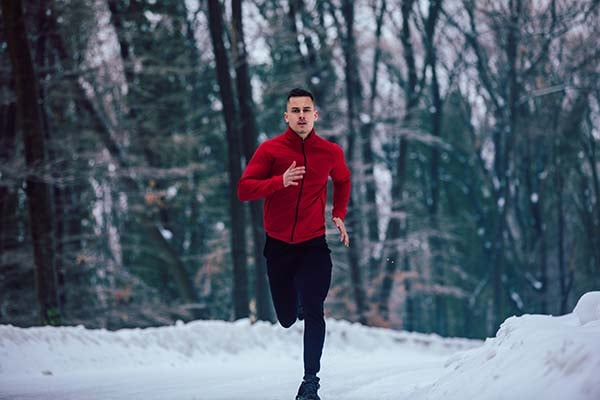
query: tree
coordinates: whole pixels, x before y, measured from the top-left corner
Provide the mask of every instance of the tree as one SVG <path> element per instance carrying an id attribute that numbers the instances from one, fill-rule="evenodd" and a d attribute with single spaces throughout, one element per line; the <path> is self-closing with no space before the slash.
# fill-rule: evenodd
<path id="1" fill-rule="evenodd" d="M 342 13 L 344 17 L 346 30 L 343 35 L 343 43 L 345 82 L 346 90 L 348 129 L 347 138 L 348 142 L 347 149 L 347 156 L 349 164 L 353 166 L 359 165 L 360 147 L 357 116 L 360 110 L 361 88 L 354 28 L 354 3 L 350 1 L 342 1 Z M 367 308 L 366 296 L 364 288 L 362 268 L 364 258 L 364 234 L 363 227 L 361 191 L 358 187 L 362 184 L 362 173 L 355 170 L 354 174 L 355 178 L 349 207 L 352 211 L 347 221 L 348 230 L 353 237 L 354 244 L 350 247 L 348 254 L 348 260 L 356 310 L 359 322 L 366 324 L 367 320 L 366 316 Z M 356 175 L 360 176 L 356 180 Z"/>
<path id="2" fill-rule="evenodd" d="M 408 150 L 409 142 L 404 134 L 397 139 L 397 147 L 391 192 L 392 203 L 391 208 L 391 217 L 386 232 L 386 240 L 382 262 L 382 278 L 376 300 L 379 313 L 384 320 L 389 320 L 389 303 L 394 283 L 397 267 L 402 266 L 404 272 L 409 272 L 411 268 L 408 257 L 400 251 L 400 240 L 405 237 L 408 229 L 403 212 L 403 191 L 407 176 L 406 168 L 408 159 Z M 406 103 L 402 125 L 406 128 L 410 127 L 415 116 L 415 110 L 418 104 L 422 84 L 419 82 L 412 39 L 412 34 L 410 24 L 412 17 L 414 0 L 404 0 L 401 4 L 402 23 L 400 36 L 406 65 L 406 77 L 402 79 Z M 407 329 L 411 330 L 415 327 L 414 319 L 415 315 L 411 284 L 410 280 L 405 279 L 404 284 L 407 298 L 406 302 L 405 325 Z"/>
<path id="3" fill-rule="evenodd" d="M 220 2 L 216 0 L 208 0 L 209 8 L 208 12 L 210 31 L 217 68 L 217 80 L 219 84 L 223 109 L 223 115 L 226 125 L 228 149 L 228 168 L 230 185 L 229 196 L 229 203 L 231 215 L 231 246 L 234 270 L 233 275 L 234 287 L 233 291 L 234 305 L 234 319 L 244 318 L 249 315 L 248 304 L 248 283 L 246 265 L 245 236 L 243 212 L 242 204 L 237 200 L 237 183 L 241 176 L 241 134 L 239 129 L 238 114 L 235 103 L 230 73 L 229 61 L 225 49 L 223 38 L 223 17 Z"/>
<path id="4" fill-rule="evenodd" d="M 439 0 L 432 0 L 429 2 L 428 15 L 424 22 L 425 28 L 424 40 L 427 64 L 428 64 L 431 78 L 431 134 L 438 139 L 441 135 L 443 112 L 443 104 L 441 96 L 437 70 L 438 66 L 437 59 L 437 51 L 435 41 L 435 32 L 443 1 Z M 430 239 L 430 244 L 432 251 L 432 268 L 434 275 L 434 283 L 441 287 L 445 284 L 442 251 L 441 235 L 439 222 L 440 206 L 440 156 L 438 146 L 431 147 L 429 187 L 428 191 L 428 206 L 431 228 L 433 233 Z M 445 336 L 448 331 L 447 310 L 444 295 L 440 293 L 435 293 L 436 332 Z"/>
<path id="5" fill-rule="evenodd" d="M 57 282 L 52 234 L 52 207 L 48 184 L 43 180 L 45 164 L 47 160 L 37 78 L 33 65 L 21 1 L 2 0 L 3 15 L 6 22 L 6 35 L 15 83 L 17 117 L 22 133 L 28 172 L 26 182 L 26 189 L 34 257 L 36 288 L 40 322 L 45 325 L 59 325 L 61 321 L 61 313 L 58 299 Z"/>
<path id="6" fill-rule="evenodd" d="M 236 73 L 236 81 L 241 123 L 239 130 L 242 137 L 244 153 L 246 160 L 250 160 L 256 148 L 258 135 L 258 130 L 254 116 L 256 107 L 252 98 L 252 91 L 248 66 L 242 19 L 242 0 L 232 0 L 232 43 L 233 61 Z M 251 225 L 253 241 L 255 272 L 256 317 L 260 320 L 273 320 L 273 309 L 267 279 L 265 259 L 262 254 L 264 245 L 264 232 L 262 216 L 262 202 L 254 201 L 249 204 L 251 215 Z"/>

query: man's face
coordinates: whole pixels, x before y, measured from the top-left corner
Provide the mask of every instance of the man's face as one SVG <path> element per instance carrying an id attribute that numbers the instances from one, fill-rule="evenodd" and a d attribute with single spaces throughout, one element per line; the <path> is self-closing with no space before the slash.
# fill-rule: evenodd
<path id="1" fill-rule="evenodd" d="M 315 109 L 313 102 L 310 97 L 306 96 L 307 97 L 291 97 L 287 104 L 287 110 L 284 114 L 284 119 L 291 129 L 299 135 L 304 137 L 306 135 L 311 132 L 314 126 L 314 122 L 318 119 L 318 113 Z"/>

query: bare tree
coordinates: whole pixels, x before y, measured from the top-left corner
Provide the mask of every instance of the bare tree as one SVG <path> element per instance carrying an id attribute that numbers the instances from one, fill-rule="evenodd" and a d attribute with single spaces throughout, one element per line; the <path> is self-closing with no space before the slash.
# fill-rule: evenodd
<path id="1" fill-rule="evenodd" d="M 28 169 L 26 190 L 34 255 L 36 290 L 41 324 L 57 325 L 61 323 L 61 313 L 58 299 L 57 282 L 52 233 L 52 207 L 48 184 L 44 180 L 44 170 L 47 161 L 44 132 L 42 122 L 42 113 L 40 109 L 38 82 L 33 65 L 21 1 L 2 0 L 3 17 L 6 23 L 6 36 L 14 75 L 16 99 L 16 110 L 23 137 L 26 161 Z"/>
<path id="2" fill-rule="evenodd" d="M 254 116 L 256 107 L 252 98 L 252 91 L 248 69 L 247 54 L 242 21 L 242 0 L 232 0 L 232 43 L 233 61 L 236 72 L 236 82 L 241 122 L 240 130 L 243 141 L 244 153 L 246 160 L 250 160 L 257 146 L 258 130 Z M 262 216 L 262 202 L 254 201 L 249 204 L 251 215 L 251 226 L 253 241 L 255 272 L 255 291 L 257 319 L 273 321 L 274 316 L 273 309 L 267 280 L 265 259 L 262 254 L 265 238 Z"/>
<path id="3" fill-rule="evenodd" d="M 355 6 L 353 1 L 344 0 L 342 4 L 342 11 L 346 28 L 343 34 L 343 44 L 345 80 L 347 105 L 348 131 L 347 138 L 348 138 L 347 155 L 350 165 L 357 166 L 360 153 L 360 147 L 357 116 L 360 109 L 361 87 L 354 29 Z M 367 322 L 366 316 L 367 308 L 363 279 L 362 267 L 364 258 L 364 248 L 363 243 L 364 239 L 363 226 L 361 192 L 358 187 L 361 183 L 360 177 L 354 180 L 359 182 L 353 185 L 353 191 L 349 206 L 352 211 L 347 223 L 349 232 L 353 235 L 355 244 L 351 246 L 348 255 L 351 278 L 358 319 L 362 324 Z M 355 170 L 355 176 L 363 174 Z"/>
<path id="4" fill-rule="evenodd" d="M 2 254 L 0 261 L 4 266 L 5 261 L 5 257 L 15 245 L 15 240 L 11 238 L 16 237 L 15 228 L 17 224 L 17 197 L 15 189 L 16 183 L 14 182 L 10 184 L 8 179 L 4 179 L 0 186 L 0 254 Z M 0 105 L 0 164 L 6 168 L 16 160 L 16 141 L 17 137 L 16 116 L 16 104 L 13 100 Z M 14 86 L 12 78 L 9 88 L 14 92 Z M 7 171 L 3 171 L 2 176 L 9 176 Z"/>
<path id="5" fill-rule="evenodd" d="M 369 256 L 368 271 L 370 280 L 372 280 L 376 270 L 377 257 L 375 255 L 375 246 L 379 241 L 379 216 L 376 199 L 376 186 L 374 169 L 375 165 L 375 159 L 372 144 L 372 136 L 376 123 L 375 108 L 375 104 L 378 97 L 378 77 L 380 70 L 380 66 L 383 53 L 381 46 L 383 26 L 384 21 L 387 10 L 387 0 L 381 0 L 380 3 L 374 1 L 373 8 L 375 16 L 375 38 L 371 78 L 369 83 L 370 91 L 366 114 L 366 122 L 363 122 L 360 131 L 362 146 L 362 160 L 364 165 L 365 185 L 365 201 L 367 238 L 369 243 L 367 247 Z"/>
<path id="6" fill-rule="evenodd" d="M 383 276 L 376 300 L 379 313 L 384 320 L 389 320 L 389 302 L 393 287 L 397 269 L 401 266 L 405 272 L 409 272 L 411 268 L 409 259 L 399 245 L 402 238 L 406 237 L 408 228 L 403 211 L 403 191 L 407 176 L 406 172 L 409 142 L 403 134 L 398 141 L 398 153 L 395 163 L 395 171 L 391 191 L 392 204 L 391 209 L 391 217 L 386 232 L 386 240 L 381 270 Z M 403 88 L 406 98 L 406 107 L 402 123 L 403 127 L 410 127 L 415 116 L 414 113 L 419 101 L 422 84 L 419 80 L 414 51 L 412 34 L 410 25 L 413 18 L 414 0 L 403 0 L 401 4 L 402 24 L 400 36 L 407 70 Z M 409 279 L 405 279 L 404 283 L 406 295 L 406 309 L 404 319 L 406 329 L 412 330 L 415 326 L 415 314 L 411 283 Z"/>
<path id="7" fill-rule="evenodd" d="M 424 38 L 426 57 L 426 63 L 429 67 L 431 79 L 430 85 L 431 89 L 431 134 L 437 138 L 441 136 L 443 109 L 443 105 L 438 78 L 438 72 L 437 51 L 435 41 L 435 33 L 443 1 L 439 0 L 429 0 L 428 14 L 424 21 L 425 31 Z M 439 219 L 440 209 L 440 152 L 438 146 L 432 146 L 430 158 L 430 175 L 427 202 L 430 222 L 433 234 L 430 239 L 430 244 L 432 252 L 432 268 L 434 275 L 434 283 L 443 287 L 445 283 L 444 274 L 444 267 L 442 257 L 442 248 Z M 448 331 L 447 306 L 444 295 L 440 293 L 435 293 L 435 310 L 436 316 L 435 321 L 437 334 L 446 335 Z"/>
<path id="8" fill-rule="evenodd" d="M 234 315 L 235 320 L 249 316 L 248 285 L 245 244 L 246 246 L 243 212 L 243 205 L 237 200 L 237 183 L 241 176 L 241 134 L 239 129 L 238 114 L 234 99 L 233 87 L 231 80 L 229 62 L 223 40 L 224 31 L 223 26 L 223 16 L 219 0 L 209 0 L 208 16 L 213 47 L 217 68 L 217 78 L 219 85 L 223 107 L 223 115 L 226 125 L 228 148 L 228 168 L 230 184 L 229 200 L 231 217 L 231 246 L 234 271 L 233 279 Z"/>

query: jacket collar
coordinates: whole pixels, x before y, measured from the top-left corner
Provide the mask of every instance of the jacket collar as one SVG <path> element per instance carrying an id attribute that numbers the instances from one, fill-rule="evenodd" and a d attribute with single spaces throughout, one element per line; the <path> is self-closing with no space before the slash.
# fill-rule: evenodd
<path id="1" fill-rule="evenodd" d="M 284 134 L 285 134 L 286 138 L 286 139 L 290 140 L 294 143 L 302 143 L 302 140 L 299 135 L 298 135 L 289 127 L 288 127 Z M 312 142 L 317 134 L 313 128 L 306 138 L 304 140 L 305 143 L 309 143 Z"/>

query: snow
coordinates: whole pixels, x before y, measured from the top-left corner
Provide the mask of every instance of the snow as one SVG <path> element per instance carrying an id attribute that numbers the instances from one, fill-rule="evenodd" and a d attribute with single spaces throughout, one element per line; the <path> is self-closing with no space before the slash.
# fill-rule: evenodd
<path id="1" fill-rule="evenodd" d="M 302 322 L 287 330 L 268 322 L 233 321 L 197 321 L 153 328 L 112 331 L 87 329 L 83 327 L 45 327 L 21 328 L 0 324 L 0 399 L 134 399 L 263 400 L 292 399 L 302 376 Z M 329 319 L 321 372 L 322 386 L 320 393 L 324 400 L 372 400 L 431 399 L 457 400 L 476 398 L 481 400 L 541 398 L 546 399 L 590 400 L 600 398 L 600 382 L 597 377 L 600 369 L 600 292 L 589 292 L 581 298 L 573 313 L 558 317 L 543 315 L 525 315 L 506 319 L 494 338 L 480 341 L 394 331 Z"/>
<path id="2" fill-rule="evenodd" d="M 178 191 L 177 187 L 173 186 L 170 186 L 167 191 L 167 199 L 172 199 L 177 195 Z"/>
<path id="3" fill-rule="evenodd" d="M 499 399 L 600 399 L 600 382 L 598 374 L 600 367 L 600 319 L 583 325 L 573 313 L 560 317 L 541 315 L 526 315 L 508 318 L 502 325 L 495 338 L 488 339 L 480 348 L 455 354 L 445 363 L 445 373 L 429 388 L 413 395 L 412 399 L 435 399 L 454 400 L 475 398 L 488 400 Z"/>
<path id="4" fill-rule="evenodd" d="M 530 199 L 531 203 L 535 203 L 534 204 L 538 202 L 539 200 L 539 195 L 536 193 L 532 193 L 530 197 Z"/>
<path id="5" fill-rule="evenodd" d="M 164 239 L 168 240 L 172 239 L 173 235 L 173 233 L 169 230 L 165 228 L 161 227 L 159 227 L 159 230 Z"/>
<path id="6" fill-rule="evenodd" d="M 505 199 L 502 197 L 501 196 L 498 200 L 498 206 L 500 209 L 504 208 L 505 204 Z"/>
<path id="7" fill-rule="evenodd" d="M 578 318 L 581 324 L 586 324 L 595 321 L 600 321 L 600 291 L 596 291 L 592 292 L 589 292 L 583 295 L 579 300 L 575 307 L 573 312 Z"/>

